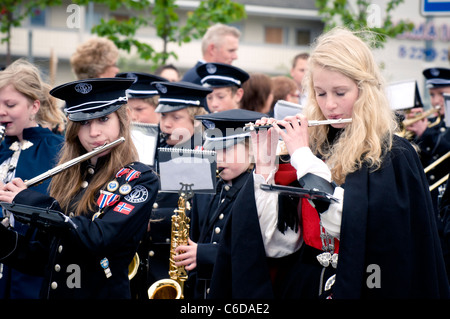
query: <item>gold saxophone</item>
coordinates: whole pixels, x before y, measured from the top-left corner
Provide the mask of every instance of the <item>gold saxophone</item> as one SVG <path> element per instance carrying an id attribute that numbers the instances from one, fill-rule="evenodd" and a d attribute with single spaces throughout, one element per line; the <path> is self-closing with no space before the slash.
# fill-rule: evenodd
<path id="1" fill-rule="evenodd" d="M 152 284 L 148 290 L 149 299 L 184 299 L 184 283 L 188 278 L 188 276 L 184 266 L 176 266 L 174 258 L 176 254 L 175 250 L 179 245 L 188 245 L 190 222 L 190 218 L 186 216 L 186 210 L 190 210 L 190 205 L 188 200 L 192 197 L 192 192 L 191 185 L 183 184 L 181 190 L 179 191 L 178 208 L 174 210 L 174 214 L 171 219 L 171 237 L 170 246 L 169 269 L 168 273 L 170 278 L 159 280 Z"/>

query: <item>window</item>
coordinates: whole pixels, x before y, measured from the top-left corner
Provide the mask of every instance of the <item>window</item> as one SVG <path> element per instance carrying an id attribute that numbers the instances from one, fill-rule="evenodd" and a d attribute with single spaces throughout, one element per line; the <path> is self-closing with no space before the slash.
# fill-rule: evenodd
<path id="1" fill-rule="evenodd" d="M 304 45 L 309 45 L 311 41 L 311 34 L 310 30 L 296 30 L 295 39 L 295 44 L 303 46 Z"/>
<path id="2" fill-rule="evenodd" d="M 34 8 L 30 17 L 30 25 L 33 26 L 45 26 L 46 24 L 46 13 L 45 9 Z"/>
<path id="3" fill-rule="evenodd" d="M 265 43 L 272 44 L 283 44 L 284 33 L 282 27 L 272 27 L 266 26 L 265 29 Z"/>

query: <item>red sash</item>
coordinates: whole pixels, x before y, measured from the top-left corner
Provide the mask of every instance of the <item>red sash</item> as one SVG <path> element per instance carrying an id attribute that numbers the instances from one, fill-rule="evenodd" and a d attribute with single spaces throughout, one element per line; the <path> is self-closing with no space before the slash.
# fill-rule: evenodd
<path id="1" fill-rule="evenodd" d="M 311 205 L 307 199 L 302 198 L 300 205 L 301 205 L 302 219 L 301 217 L 302 227 L 302 231 L 304 242 L 308 245 L 317 249 L 322 250 L 322 242 L 320 236 L 320 218 L 318 213 L 315 208 Z M 339 248 L 339 241 L 335 237 L 334 242 L 335 247 L 334 252 L 338 254 Z"/>
<path id="2" fill-rule="evenodd" d="M 310 204 L 308 200 L 303 198 L 300 202 L 302 215 L 301 218 L 301 229 L 304 240 L 306 244 L 317 249 L 322 250 L 322 242 L 320 236 L 320 220 L 319 215 L 314 207 Z M 279 164 L 279 168 L 275 175 L 275 183 L 279 185 L 288 185 L 295 181 L 297 177 L 296 171 L 292 165 L 288 163 L 282 163 L 284 164 Z M 339 247 L 339 241 L 335 238 L 335 253 L 338 253 Z"/>

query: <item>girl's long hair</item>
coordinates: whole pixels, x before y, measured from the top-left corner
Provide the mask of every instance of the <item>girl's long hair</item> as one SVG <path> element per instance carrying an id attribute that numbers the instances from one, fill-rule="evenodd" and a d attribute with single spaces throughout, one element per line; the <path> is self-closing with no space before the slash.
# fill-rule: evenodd
<path id="1" fill-rule="evenodd" d="M 125 105 L 118 109 L 115 113 L 118 115 L 120 128 L 120 136 L 125 137 L 125 142 L 111 149 L 109 153 L 101 158 L 104 165 L 96 168 L 97 170 L 80 201 L 78 202 L 74 211 L 75 215 L 86 214 L 94 209 L 96 205 L 96 196 L 104 185 L 111 180 L 120 168 L 138 159 L 137 151 L 131 139 L 129 122 Z M 86 172 L 81 171 L 82 165 L 75 165 L 54 176 L 50 184 L 50 195 L 56 199 L 62 208 L 68 210 L 72 200 L 79 191 L 84 180 Z M 86 153 L 78 138 L 78 133 L 81 123 L 69 121 L 67 126 L 66 137 L 66 141 L 60 153 L 60 160 L 58 165 L 73 159 Z"/>
<path id="2" fill-rule="evenodd" d="M 392 138 L 397 126 L 394 114 L 390 108 L 385 92 L 383 78 L 368 45 L 351 31 L 338 27 L 322 35 L 317 39 L 309 60 L 309 68 L 304 80 L 308 93 L 308 101 L 305 109 L 305 113 L 308 119 L 321 120 L 325 119 L 319 107 L 316 99 L 312 77 L 312 72 L 319 72 L 323 69 L 339 72 L 353 80 L 359 88 L 359 95 L 353 107 L 352 123 L 345 128 L 336 142 L 332 146 L 327 139 L 328 126 L 318 126 L 310 128 L 310 145 L 313 152 L 324 158 L 331 169 L 333 180 L 340 184 L 344 183 L 347 175 L 359 169 L 366 162 L 371 168 L 376 169 L 381 165 L 383 153 L 392 147 Z"/>

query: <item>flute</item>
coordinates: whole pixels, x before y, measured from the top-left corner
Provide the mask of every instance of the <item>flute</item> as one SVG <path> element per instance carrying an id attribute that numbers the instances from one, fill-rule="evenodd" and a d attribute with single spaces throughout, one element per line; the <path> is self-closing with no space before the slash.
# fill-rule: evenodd
<path id="1" fill-rule="evenodd" d="M 322 120 L 312 120 L 308 121 L 308 126 L 328 125 L 333 124 L 349 123 L 353 121 L 352 120 L 351 117 L 347 119 L 342 119 Z M 257 125 L 254 123 L 246 123 L 244 127 L 244 131 L 256 131 L 260 129 L 267 129 L 272 127 L 274 125 L 270 124 L 262 125 Z M 276 122 L 280 127 L 284 127 Z"/>
<path id="2" fill-rule="evenodd" d="M 78 157 L 61 164 L 29 180 L 23 181 L 27 187 L 30 187 L 40 183 L 49 178 L 57 174 L 74 165 L 89 159 L 92 157 L 101 153 L 124 142 L 125 138 L 121 136 L 120 138 L 108 144 L 106 144 L 96 148 L 93 150 Z"/>

